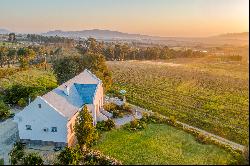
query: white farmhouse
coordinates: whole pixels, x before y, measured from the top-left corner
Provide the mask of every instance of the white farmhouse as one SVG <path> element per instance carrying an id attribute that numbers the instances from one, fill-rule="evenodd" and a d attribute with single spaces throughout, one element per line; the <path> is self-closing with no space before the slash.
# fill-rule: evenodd
<path id="1" fill-rule="evenodd" d="M 102 113 L 103 101 L 103 90 L 102 81 L 92 74 L 89 70 L 85 69 L 83 72 L 51 91 L 44 95 L 38 97 L 15 116 L 14 120 L 18 123 L 19 137 L 22 142 L 40 144 L 53 144 L 59 146 L 72 145 L 75 141 L 73 129 L 76 117 L 83 106 L 86 104 L 89 110 L 93 117 L 94 126 L 98 121 L 107 120 L 107 117 Z"/>

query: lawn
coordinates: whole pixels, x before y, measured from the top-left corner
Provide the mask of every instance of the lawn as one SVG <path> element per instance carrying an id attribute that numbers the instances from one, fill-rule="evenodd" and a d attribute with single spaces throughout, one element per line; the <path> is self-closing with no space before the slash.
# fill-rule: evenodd
<path id="1" fill-rule="evenodd" d="M 141 131 L 133 132 L 128 131 L 124 129 L 118 129 L 111 131 L 103 133 L 101 139 L 98 143 L 94 148 L 100 150 L 105 154 L 115 158 L 123 162 L 123 164 L 129 165 L 132 164 L 172 164 L 176 165 L 180 164 L 184 165 L 193 164 L 229 164 L 235 161 L 234 157 L 228 152 L 214 145 L 207 145 L 198 143 L 193 136 L 185 132 L 170 126 L 162 124 L 149 124 L 147 128 Z"/>
<path id="2" fill-rule="evenodd" d="M 4 160 L 2 159 L 0 159 L 0 165 L 4 165 Z"/>
<path id="3" fill-rule="evenodd" d="M 51 71 L 45 71 L 40 69 L 32 68 L 25 70 L 21 70 L 18 68 L 11 67 L 13 68 L 0 68 L 0 92 L 4 92 L 4 91 L 12 88 L 12 86 L 17 85 L 17 84 L 23 86 L 21 87 L 38 88 L 43 89 L 41 92 L 41 90 L 35 95 L 41 95 L 54 88 L 57 87 L 57 82 L 56 78 Z M 4 100 L 5 96 L 6 98 L 6 93 L 0 93 L 0 100 Z M 29 94 L 26 94 L 26 97 L 25 96 L 22 92 L 22 96 L 23 98 L 24 96 L 26 101 Z M 21 92 L 20 91 L 17 93 L 16 91 L 15 94 L 19 94 L 20 96 Z M 22 97 L 19 96 L 17 96 L 18 100 Z M 12 98 L 11 101 L 13 101 Z"/>
<path id="4" fill-rule="evenodd" d="M 207 131 L 244 145 L 248 145 L 248 128 L 249 124 L 248 120 L 249 112 L 249 86 L 248 65 L 237 62 L 225 62 L 220 59 L 206 58 L 208 59 L 200 58 L 194 59 L 179 59 L 162 62 L 146 61 L 132 61 L 116 62 L 112 61 L 107 63 L 112 72 L 113 82 L 113 90 L 118 91 L 124 88 L 127 92 L 126 97 L 129 102 L 162 114 L 168 116 L 175 116 L 180 121 Z"/>
<path id="5" fill-rule="evenodd" d="M 0 69 L 0 87 L 4 89 L 16 84 L 20 84 L 24 86 L 35 86 L 52 87 L 56 87 L 57 85 L 56 77 L 55 77 L 51 71 L 46 71 L 33 68 L 27 69 L 29 70 L 20 71 L 19 72 L 17 68 L 7 68 L 3 69 Z"/>

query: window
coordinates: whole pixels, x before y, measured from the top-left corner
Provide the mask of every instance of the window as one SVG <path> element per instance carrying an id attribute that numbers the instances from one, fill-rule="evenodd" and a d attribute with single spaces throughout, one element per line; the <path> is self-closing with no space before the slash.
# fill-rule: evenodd
<path id="1" fill-rule="evenodd" d="M 26 130 L 32 130 L 31 127 L 31 125 L 26 125 Z"/>
<path id="2" fill-rule="evenodd" d="M 41 104 L 38 104 L 38 107 L 41 108 Z"/>
<path id="3" fill-rule="evenodd" d="M 45 132 L 48 132 L 48 128 L 43 128 L 44 133 Z"/>
<path id="4" fill-rule="evenodd" d="M 57 132 L 57 127 L 52 127 L 51 130 L 51 132 Z"/>

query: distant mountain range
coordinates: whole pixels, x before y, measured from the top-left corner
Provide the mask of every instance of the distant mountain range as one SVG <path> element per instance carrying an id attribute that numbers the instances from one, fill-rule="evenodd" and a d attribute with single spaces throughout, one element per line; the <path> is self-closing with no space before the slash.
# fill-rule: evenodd
<path id="1" fill-rule="evenodd" d="M 94 37 L 100 39 L 115 38 L 120 39 L 118 38 L 125 39 L 159 39 L 157 40 L 164 39 L 175 39 L 180 38 L 184 39 L 197 38 L 195 37 L 166 37 L 154 36 L 138 34 L 133 34 L 116 31 L 107 30 L 93 29 L 92 30 L 72 31 L 66 31 L 58 30 L 50 31 L 43 33 L 42 34 L 42 35 L 51 36 L 56 36 L 71 37 L 76 38 L 83 37 L 81 38 Z M 249 33 L 248 32 L 244 32 L 242 33 L 230 33 L 224 34 L 208 37 L 209 38 L 244 38 L 248 37 Z M 208 38 L 206 37 L 196 37 L 199 38 Z"/>
<path id="2" fill-rule="evenodd" d="M 118 38 L 125 39 L 129 39 L 146 38 L 151 38 L 151 36 L 138 34 L 133 34 L 125 33 L 117 31 L 105 30 L 96 29 L 92 29 L 92 30 L 72 31 L 67 31 L 57 30 L 51 31 L 44 33 L 42 33 L 42 35 L 49 36 L 59 36 L 77 38 L 81 37 L 82 38 L 93 37 L 99 39 L 120 39 Z"/>
<path id="3" fill-rule="evenodd" d="M 227 38 L 230 39 L 228 38 L 233 39 L 235 38 L 240 39 L 244 39 L 249 38 L 249 32 L 244 32 L 240 33 L 228 33 L 215 36 L 215 37 L 220 38 Z"/>
<path id="4" fill-rule="evenodd" d="M 10 31 L 6 29 L 1 29 L 0 27 L 0 34 L 6 34 L 10 33 Z"/>
<path id="5" fill-rule="evenodd" d="M 152 43 L 150 42 L 161 44 L 167 44 L 171 46 L 186 45 L 184 46 L 195 45 L 204 44 L 211 45 L 215 45 L 220 44 L 218 45 L 230 44 L 243 45 L 247 45 L 249 40 L 249 32 L 235 33 L 230 33 L 222 34 L 214 36 L 206 37 L 166 37 L 154 36 L 138 34 L 133 34 L 116 31 L 107 30 L 95 29 L 91 29 L 93 30 L 72 31 L 68 31 L 56 30 L 50 31 L 43 33 L 41 33 L 41 35 L 48 36 L 56 36 L 65 37 L 76 38 L 74 39 L 93 37 L 100 40 L 112 40 L 110 41 L 117 40 L 126 40 L 124 41 L 132 40 L 143 41 L 141 42 Z M 0 34 L 3 34 L 10 33 L 10 31 L 6 29 L 0 29 Z"/>

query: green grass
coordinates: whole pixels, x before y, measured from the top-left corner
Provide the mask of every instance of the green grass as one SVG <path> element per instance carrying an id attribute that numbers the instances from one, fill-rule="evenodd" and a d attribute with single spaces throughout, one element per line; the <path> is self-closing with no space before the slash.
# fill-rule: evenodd
<path id="1" fill-rule="evenodd" d="M 124 88 L 127 92 L 126 97 L 129 102 L 162 114 L 168 116 L 175 116 L 180 121 L 196 127 L 200 128 L 238 143 L 247 145 L 249 141 L 248 136 L 248 128 L 249 124 L 248 120 L 249 112 L 249 88 L 248 65 L 237 62 L 224 62 L 213 59 L 206 59 L 202 58 L 194 59 L 181 59 L 171 60 L 168 62 L 182 64 L 178 66 L 173 66 L 164 62 L 159 63 L 154 62 L 136 61 L 114 62 L 108 62 L 108 66 L 112 70 L 113 84 L 112 88 L 117 91 Z"/>
<path id="2" fill-rule="evenodd" d="M 27 70 L 22 71 L 18 71 L 13 73 L 2 76 L 2 78 L 0 78 L 0 87 L 4 89 L 11 87 L 12 85 L 19 84 L 26 86 L 35 86 L 52 87 L 56 87 L 57 85 L 56 77 L 55 77 L 51 71 L 46 71 L 32 68 Z M 0 71 L 3 70 L 11 70 L 6 68 L 7 69 L 1 69 Z M 3 71 L 2 72 L 3 74 Z"/>
<path id="3" fill-rule="evenodd" d="M 147 128 L 141 131 L 134 132 L 130 132 L 124 129 L 118 129 L 111 131 L 103 133 L 102 137 L 98 144 L 93 148 L 100 150 L 105 154 L 115 158 L 123 162 L 123 164 L 172 164 L 176 165 L 181 164 L 229 164 L 235 161 L 234 157 L 228 152 L 214 145 L 207 145 L 198 143 L 193 136 L 185 132 L 170 126 L 162 124 L 149 124 Z"/>

